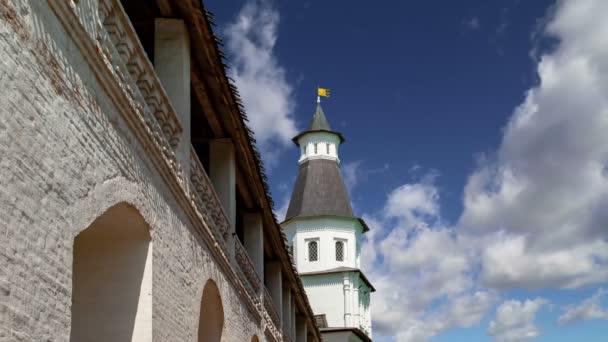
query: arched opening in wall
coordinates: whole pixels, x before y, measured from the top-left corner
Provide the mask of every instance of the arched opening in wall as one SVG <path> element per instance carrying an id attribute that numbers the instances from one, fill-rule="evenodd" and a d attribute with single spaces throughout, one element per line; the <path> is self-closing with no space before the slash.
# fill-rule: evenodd
<path id="1" fill-rule="evenodd" d="M 220 342 L 221 340 L 224 321 L 224 315 L 222 302 L 220 293 L 217 286 L 213 280 L 208 280 L 204 288 L 201 303 L 198 334 L 198 342 Z"/>
<path id="2" fill-rule="evenodd" d="M 251 342 L 259 342 L 259 340 L 257 336 L 255 335 L 254 335 L 251 340 Z"/>
<path id="3" fill-rule="evenodd" d="M 152 341 L 152 251 L 149 228 L 143 218 L 135 208 L 125 203 L 120 203 L 110 208 L 75 238 L 73 255 L 71 326 L 70 341 L 75 342 L 85 341 L 90 342 L 112 341 L 117 342 Z"/>

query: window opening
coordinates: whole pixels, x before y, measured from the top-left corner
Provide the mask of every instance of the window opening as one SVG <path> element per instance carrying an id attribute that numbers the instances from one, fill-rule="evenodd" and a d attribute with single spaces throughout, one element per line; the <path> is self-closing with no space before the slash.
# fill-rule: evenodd
<path id="1" fill-rule="evenodd" d="M 308 247 L 309 257 L 309 261 L 317 261 L 318 259 L 318 242 L 316 241 L 310 241 Z"/>
<path id="2" fill-rule="evenodd" d="M 336 241 L 335 245 L 336 261 L 344 261 L 344 242 L 340 241 Z"/>

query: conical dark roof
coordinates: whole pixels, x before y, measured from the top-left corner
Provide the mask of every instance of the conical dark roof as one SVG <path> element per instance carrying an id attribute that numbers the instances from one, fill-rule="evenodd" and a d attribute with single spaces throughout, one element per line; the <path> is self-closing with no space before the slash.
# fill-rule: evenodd
<path id="1" fill-rule="evenodd" d="M 337 160 L 327 159 L 310 159 L 300 165 L 299 170 L 286 215 L 285 221 L 298 217 L 324 216 L 326 215 L 356 218 L 360 223 L 364 232 L 368 231 L 368 227 L 364 220 L 354 216 L 349 197 Z M 313 132 L 328 132 L 338 135 L 343 143 L 344 139 L 341 134 L 332 130 L 320 104 L 318 102 L 316 109 L 308 129 L 297 136 L 293 139 L 296 144 L 302 135 Z"/>
<path id="2" fill-rule="evenodd" d="M 317 104 L 315 112 L 309 126 L 308 131 L 320 131 L 322 130 L 327 131 L 331 131 L 331 129 L 328 121 L 321 106 L 320 102 Z"/>
<path id="3" fill-rule="evenodd" d="M 352 217 L 353 215 L 349 197 L 337 161 L 328 159 L 312 159 L 301 164 L 285 219 L 288 220 L 295 217 L 307 216 L 330 215 Z M 332 131 L 329 123 L 319 102 L 317 102 L 316 108 L 308 129 L 294 138 L 295 143 L 303 134 L 314 132 L 328 132 L 339 135 L 342 142 L 344 139 L 339 133 Z"/>
<path id="4" fill-rule="evenodd" d="M 328 132 L 336 134 L 340 138 L 340 142 L 343 143 L 345 140 L 341 133 L 332 130 L 321 106 L 320 102 L 317 102 L 316 108 L 310 123 L 308 129 L 302 132 L 292 139 L 294 143 L 299 146 L 298 139 L 302 136 L 307 133 L 316 132 Z"/>
<path id="5" fill-rule="evenodd" d="M 334 160 L 320 159 L 312 159 L 301 164 L 285 219 L 288 220 L 296 217 L 311 216 L 330 215 L 350 217 L 354 217 L 347 191 L 341 175 L 338 163 Z"/>

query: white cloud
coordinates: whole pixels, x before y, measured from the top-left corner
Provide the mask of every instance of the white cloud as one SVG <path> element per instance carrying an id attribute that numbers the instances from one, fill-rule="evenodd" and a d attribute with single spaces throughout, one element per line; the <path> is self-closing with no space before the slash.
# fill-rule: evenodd
<path id="1" fill-rule="evenodd" d="M 224 32 L 227 37 L 227 46 L 233 61 L 229 74 L 234 80 L 241 96 L 256 139 L 260 145 L 265 161 L 272 162 L 280 149 L 290 143 L 290 139 L 296 135 L 297 131 L 293 115 L 295 103 L 293 96 L 293 89 L 287 80 L 285 70 L 278 62 L 274 52 L 280 16 L 277 10 L 271 7 L 269 2 L 250 0 L 243 7 L 233 22 L 227 26 Z"/>
<path id="2" fill-rule="evenodd" d="M 537 68 L 539 84 L 528 91 L 525 101 L 516 110 L 507 124 L 495 162 L 484 164 L 471 175 L 465 189 L 464 210 L 459 223 L 460 230 L 474 236 L 486 235 L 491 236 L 483 257 L 482 277 L 491 286 L 572 287 L 608 281 L 608 213 L 605 209 L 608 204 L 608 52 L 608 23 L 601 14 L 608 12 L 608 2 L 600 0 L 560 1 L 546 27 L 546 32 L 561 41 L 555 50 L 541 57 Z"/>
<path id="3" fill-rule="evenodd" d="M 275 205 L 274 213 L 277 218 L 279 222 L 281 222 L 285 219 L 288 208 L 289 208 L 290 200 L 291 199 L 289 195 L 285 195 L 277 208 Z"/>
<path id="4" fill-rule="evenodd" d="M 455 298 L 446 303 L 441 309 L 433 313 L 432 317 L 420 320 L 413 320 L 406 322 L 407 328 L 402 330 L 397 333 L 396 337 L 398 341 L 424 341 L 445 331 L 451 328 L 457 327 L 466 328 L 478 324 L 484 315 L 494 303 L 496 298 L 493 293 L 480 291 L 467 295 Z"/>
<path id="5" fill-rule="evenodd" d="M 344 178 L 344 181 L 349 193 L 352 195 L 355 189 L 360 183 L 368 181 L 372 177 L 380 177 L 380 175 L 386 173 L 390 168 L 389 164 L 385 164 L 380 167 L 374 168 L 370 168 L 364 167 L 362 160 L 354 160 L 356 161 L 346 162 L 341 164 L 341 171 Z"/>
<path id="6" fill-rule="evenodd" d="M 476 325 L 499 297 L 498 291 L 507 288 L 574 288 L 608 282 L 608 176 L 608 42 L 608 22 L 603 14 L 608 13 L 608 2 L 601 0 L 559 1 L 546 23 L 545 33 L 558 39 L 559 45 L 539 59 L 537 68 L 539 83 L 527 92 L 525 101 L 516 109 L 505 128 L 495 160 L 483 162 L 470 176 L 464 190 L 463 212 L 454 227 L 446 227 L 441 217 L 438 191 L 431 176 L 416 183 L 400 185 L 388 195 L 384 208 L 379 213 L 364 216 L 374 229 L 366 234 L 362 251 L 362 260 L 378 290 L 372 301 L 374 324 L 380 335 L 392 335 L 399 341 L 424 341 L 450 328 Z M 499 308 L 487 332 L 498 341 L 520 341 L 540 335 L 533 318 L 546 301 L 542 299 L 506 301 Z"/>
<path id="7" fill-rule="evenodd" d="M 344 181 L 349 193 L 352 195 L 355 187 L 360 181 L 361 166 L 362 162 L 360 160 L 358 161 L 349 162 L 341 164 L 341 170 L 344 180 Z"/>
<path id="8" fill-rule="evenodd" d="M 572 324 L 580 321 L 589 320 L 608 320 L 608 308 L 602 308 L 602 300 L 608 292 L 600 287 L 594 295 L 575 306 L 571 306 L 566 308 L 563 314 L 559 317 L 558 322 L 561 325 Z"/>
<path id="9" fill-rule="evenodd" d="M 536 337 L 540 335 L 540 331 L 534 322 L 537 313 L 542 306 L 549 303 L 541 298 L 537 298 L 523 302 L 515 300 L 504 301 L 497 309 L 495 319 L 491 322 L 487 333 L 492 336 L 496 342 L 516 342 L 528 340 Z"/>
<path id="10" fill-rule="evenodd" d="M 387 218 L 396 218 L 400 220 L 403 225 L 410 228 L 423 227 L 427 226 L 429 221 L 433 221 L 439 218 L 439 194 L 437 188 L 432 184 L 433 176 L 420 183 L 405 184 L 397 188 L 390 193 L 384 211 Z"/>
<path id="11" fill-rule="evenodd" d="M 478 30 L 480 27 L 480 21 L 478 17 L 477 16 L 473 16 L 465 22 L 466 27 L 471 30 Z"/>
<path id="12" fill-rule="evenodd" d="M 374 325 L 381 335 L 394 336 L 400 341 L 423 341 L 453 327 L 469 327 L 478 323 L 496 300 L 496 294 L 492 291 L 479 289 L 475 286 L 472 256 L 455 234 L 453 230 L 440 225 L 439 195 L 431 177 L 426 177 L 424 182 L 402 185 L 389 194 L 385 205 L 378 215 L 364 218 L 373 228 L 365 237 L 362 253 L 363 269 L 368 269 L 377 291 L 372 300 L 372 308 L 374 315 Z"/>

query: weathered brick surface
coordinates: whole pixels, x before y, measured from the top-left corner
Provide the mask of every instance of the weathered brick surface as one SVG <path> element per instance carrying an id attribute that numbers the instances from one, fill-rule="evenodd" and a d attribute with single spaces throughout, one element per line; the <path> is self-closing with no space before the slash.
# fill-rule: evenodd
<path id="1" fill-rule="evenodd" d="M 214 279 L 221 291 L 225 314 L 224 341 L 249 341 L 255 333 L 262 339 L 264 334 L 216 263 L 202 239 L 194 229 L 143 149 L 94 76 L 87 63 L 57 20 L 45 1 L 31 0 L 16 1 L 0 0 L 0 341 L 68 341 L 70 332 L 72 252 L 74 238 L 107 209 L 117 203 L 128 202 L 138 209 L 151 228 L 153 251 L 153 335 L 155 341 L 196 341 L 202 289 L 207 279 Z"/>

